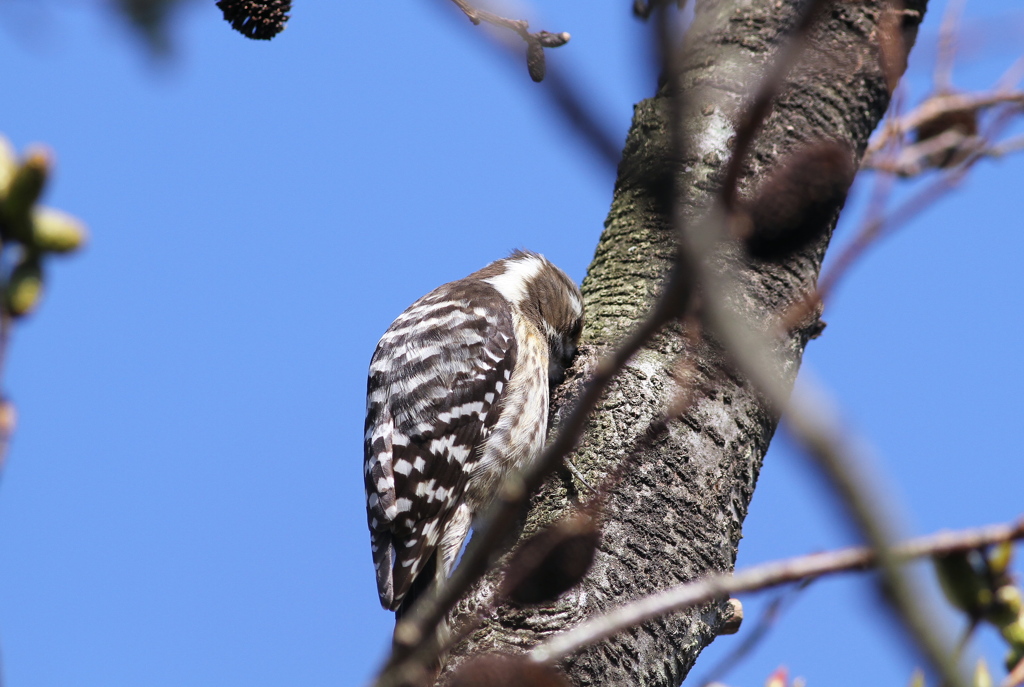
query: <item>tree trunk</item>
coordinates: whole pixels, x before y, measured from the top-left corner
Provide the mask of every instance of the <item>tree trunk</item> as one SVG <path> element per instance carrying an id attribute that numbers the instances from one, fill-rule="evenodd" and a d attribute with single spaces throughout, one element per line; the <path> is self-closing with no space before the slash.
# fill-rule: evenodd
<path id="1" fill-rule="evenodd" d="M 686 337 L 679 325 L 666 329 L 638 354 L 611 386 L 591 422 L 574 460 L 590 484 L 598 484 L 632 449 L 651 422 L 660 418 L 682 385 L 692 394 L 688 411 L 671 423 L 667 434 L 633 458 L 630 469 L 611 492 L 604 515 L 602 542 L 590 573 L 579 586 L 547 606 L 523 609 L 506 603 L 452 653 L 446 675 L 468 657 L 492 651 L 520 653 L 554 633 L 625 602 L 711 573 L 731 570 L 756 480 L 778 420 L 761 397 L 727 365 L 718 347 L 705 339 Z M 647 314 L 677 254 L 677 236 L 672 217 L 675 202 L 689 224 L 701 218 L 717 192 L 749 94 L 795 25 L 803 4 L 773 0 L 706 0 L 699 2 L 679 68 L 683 89 L 680 131 L 682 156 L 674 152 L 669 119 L 674 109 L 666 89 L 638 104 L 619 168 L 613 202 L 583 288 L 587 317 L 583 348 L 570 377 L 553 397 L 554 424 L 602 352 L 619 343 Z M 858 162 L 889 101 L 891 84 L 900 76 L 928 0 L 911 0 L 899 8 L 876 0 L 833 0 L 815 21 L 806 49 L 782 85 L 749 153 L 738 185 L 745 198 L 780 160 L 808 144 L 825 139 L 844 143 Z M 576 685 L 679 685 L 721 623 L 719 603 L 656 620 L 579 652 L 562 665 Z M 822 217 L 817 241 L 782 261 L 746 261 L 741 268 L 741 289 L 729 302 L 755 328 L 764 330 L 814 286 L 842 201 L 840 197 Z M 577 493 L 563 481 L 555 481 L 536 498 L 523 529 L 526 536 L 569 510 Z M 806 322 L 778 341 L 778 375 L 793 384 L 807 340 L 817 331 L 817 322 Z M 456 610 L 456 624 L 492 596 L 495 578 L 492 574 Z M 890 21 L 895 31 L 880 31 L 882 21 Z"/>

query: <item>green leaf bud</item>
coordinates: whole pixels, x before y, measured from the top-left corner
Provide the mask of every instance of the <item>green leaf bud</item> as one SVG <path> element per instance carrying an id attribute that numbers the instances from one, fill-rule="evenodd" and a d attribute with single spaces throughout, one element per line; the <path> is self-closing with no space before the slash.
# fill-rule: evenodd
<path id="1" fill-rule="evenodd" d="M 7 286 L 5 297 L 5 306 L 8 313 L 13 317 L 20 317 L 32 311 L 38 304 L 42 296 L 43 279 L 41 267 L 37 256 L 29 256 L 14 268 Z"/>
<path id="2" fill-rule="evenodd" d="M 41 207 L 32 210 L 32 230 L 28 244 L 44 252 L 64 253 L 77 250 L 83 245 L 87 237 L 87 231 L 83 223 L 77 218 L 69 214 L 54 209 Z"/>
<path id="3" fill-rule="evenodd" d="M 5 196 L 9 185 L 17 169 L 17 157 L 14 149 L 11 143 L 6 137 L 0 136 L 0 197 Z"/>
<path id="4" fill-rule="evenodd" d="M 31 229 L 30 211 L 42 192 L 51 166 L 51 158 L 48 152 L 41 148 L 36 148 L 29 151 L 21 165 L 17 167 L 8 185 L 2 208 L 7 232 L 10 237 L 23 241 L 28 239 Z"/>

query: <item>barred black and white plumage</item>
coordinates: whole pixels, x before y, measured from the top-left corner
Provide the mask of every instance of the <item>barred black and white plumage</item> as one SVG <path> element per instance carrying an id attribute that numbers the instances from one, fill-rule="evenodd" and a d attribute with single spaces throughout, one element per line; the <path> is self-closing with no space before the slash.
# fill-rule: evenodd
<path id="1" fill-rule="evenodd" d="M 402 613 L 431 581 L 448 575 L 469 531 L 474 516 L 487 506 L 504 476 L 535 458 L 543 447 L 547 428 L 549 384 L 560 382 L 565 368 L 571 362 L 583 323 L 582 301 L 578 287 L 560 270 L 539 254 L 517 251 L 462 279 L 443 285 L 415 302 L 393 322 L 378 344 L 369 369 L 364 449 L 364 472 L 371 543 L 381 605 Z"/>

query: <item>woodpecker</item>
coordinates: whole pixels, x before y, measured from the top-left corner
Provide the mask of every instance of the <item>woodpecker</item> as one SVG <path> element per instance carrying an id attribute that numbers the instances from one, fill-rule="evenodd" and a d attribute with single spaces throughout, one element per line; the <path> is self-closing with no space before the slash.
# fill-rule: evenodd
<path id="1" fill-rule="evenodd" d="M 364 445 L 364 475 L 368 521 L 379 596 L 382 606 L 401 616 L 431 584 L 448 577 L 476 516 L 488 506 L 507 474 L 524 468 L 541 453 L 546 437 L 550 386 L 560 383 L 575 354 L 584 319 L 580 289 L 566 274 L 538 253 L 517 251 L 462 279 L 445 284 L 417 300 L 394 321 L 378 342 L 369 367 Z"/>

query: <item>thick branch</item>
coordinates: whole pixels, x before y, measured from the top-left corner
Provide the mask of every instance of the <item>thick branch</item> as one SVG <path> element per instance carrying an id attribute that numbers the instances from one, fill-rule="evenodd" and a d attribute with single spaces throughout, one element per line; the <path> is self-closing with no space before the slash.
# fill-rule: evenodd
<path id="1" fill-rule="evenodd" d="M 648 426 L 659 420 L 682 389 L 689 392 L 691 403 L 683 416 L 672 421 L 663 437 L 649 446 L 608 495 L 602 544 L 588 579 L 554 603 L 530 610 L 503 603 L 488 614 L 484 625 L 453 649 L 449 671 L 469 656 L 492 651 L 523 653 L 557 633 L 623 604 L 685 582 L 732 569 L 742 526 L 761 463 L 779 418 L 763 396 L 735 372 L 717 342 L 672 323 L 638 352 L 606 392 L 574 458 L 592 485 L 614 470 Z M 588 323 L 583 339 L 589 345 L 554 398 L 553 432 L 606 349 L 617 345 L 647 315 L 677 261 L 676 207 L 690 226 L 699 225 L 719 190 L 738 122 L 749 104 L 748 85 L 756 82 L 798 22 L 797 7 L 768 0 L 707 0 L 699 4 L 678 71 L 686 102 L 679 120 L 674 121 L 669 89 L 637 105 L 606 226 L 584 285 Z M 804 52 L 787 77 L 739 172 L 739 198 L 745 198 L 778 160 L 811 142 L 829 138 L 861 153 L 888 103 L 889 92 L 877 42 L 883 1 L 834 2 L 811 29 Z M 566 659 L 562 666 L 577 685 L 619 684 L 678 685 L 703 647 L 716 635 L 720 619 L 716 600 L 686 611 L 651 620 L 627 634 L 609 638 Z M 738 270 L 738 283 L 726 298 L 752 329 L 772 332 L 782 313 L 812 291 L 841 199 L 822 222 L 819 239 L 784 260 L 752 264 L 735 249 L 715 258 L 715 269 Z M 775 372 L 788 388 L 794 380 L 806 342 L 817 332 L 816 322 L 808 320 L 773 339 Z M 569 485 L 549 481 L 524 523 L 524 535 L 533 533 L 569 509 L 576 494 Z M 453 622 L 473 617 L 493 599 L 498 577 L 490 574 L 456 609 Z M 924 5 L 919 1 L 903 26 L 900 45 L 909 46 Z M 686 155 L 676 155 L 670 130 L 677 127 Z"/>

